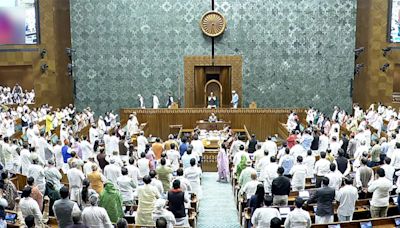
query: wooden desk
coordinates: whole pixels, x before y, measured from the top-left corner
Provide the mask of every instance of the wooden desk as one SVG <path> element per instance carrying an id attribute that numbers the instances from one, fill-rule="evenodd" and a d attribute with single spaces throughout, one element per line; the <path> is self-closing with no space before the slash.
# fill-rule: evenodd
<path id="1" fill-rule="evenodd" d="M 204 129 L 209 131 L 212 130 L 222 130 L 225 126 L 226 125 L 231 125 L 231 122 L 220 121 L 216 122 L 211 122 L 200 120 L 201 121 L 196 121 L 196 125 L 197 125 L 199 129 Z"/>
<path id="2" fill-rule="evenodd" d="M 278 129 L 279 123 L 286 123 L 289 114 L 291 109 L 227 109 L 221 108 L 212 110 L 203 108 L 168 109 L 134 109 L 124 108 L 120 110 L 121 125 L 125 124 L 131 112 L 136 112 L 138 120 L 141 123 L 147 122 L 149 127 L 145 131 L 146 135 L 151 134 L 166 139 L 170 131 L 169 125 L 182 125 L 182 129 L 194 129 L 197 120 L 206 119 L 210 116 L 212 112 L 216 114 L 217 117 L 231 123 L 232 129 L 241 129 L 245 124 L 249 134 L 256 134 L 258 139 L 264 139 L 268 136 L 278 133 Z M 299 118 L 305 118 L 305 109 L 293 109 L 299 116 Z"/>

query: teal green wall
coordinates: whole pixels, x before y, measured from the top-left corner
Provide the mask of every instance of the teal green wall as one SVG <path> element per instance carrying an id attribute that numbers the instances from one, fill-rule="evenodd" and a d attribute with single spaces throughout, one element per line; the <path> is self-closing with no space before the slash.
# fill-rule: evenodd
<path id="1" fill-rule="evenodd" d="M 356 0 L 231 0 L 227 1 L 216 0 L 216 10 L 226 15 L 228 23 L 227 29 L 223 36 L 216 39 L 215 50 L 217 55 L 243 55 L 243 100 L 246 107 L 252 100 L 256 101 L 259 107 L 297 107 L 314 106 L 327 111 L 335 104 L 347 109 L 351 107 L 350 85 L 354 70 Z M 211 0 L 156 0 L 150 1 L 128 0 L 71 0 L 71 10 L 72 44 L 76 52 L 74 56 L 76 88 L 76 104 L 79 109 L 89 105 L 98 113 L 111 109 L 117 110 L 122 107 L 134 107 L 138 105 L 137 94 L 141 93 L 145 98 L 147 107 L 151 105 L 151 94 L 156 91 L 162 104 L 166 103 L 167 91 L 173 92 L 174 96 L 178 97 L 178 76 L 183 86 L 183 57 L 187 55 L 211 55 L 211 39 L 202 35 L 199 26 L 199 20 L 204 12 L 211 10 Z"/>

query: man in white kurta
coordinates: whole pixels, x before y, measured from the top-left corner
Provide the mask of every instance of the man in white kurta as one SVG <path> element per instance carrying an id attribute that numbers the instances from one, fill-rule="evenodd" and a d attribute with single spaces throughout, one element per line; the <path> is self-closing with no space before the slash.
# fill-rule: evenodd
<path id="1" fill-rule="evenodd" d="M 41 193 L 44 194 L 45 192 L 45 183 L 46 185 L 44 170 L 42 166 L 37 163 L 39 163 L 39 159 L 36 154 L 35 154 L 31 156 L 32 162 L 34 164 L 31 164 L 28 170 L 28 175 L 29 177 L 33 177 L 34 179 L 35 184 L 37 185 Z"/>
<path id="2" fill-rule="evenodd" d="M 201 198 L 202 190 L 200 184 L 200 178 L 202 173 L 201 169 L 197 166 L 196 165 L 195 159 L 193 159 L 189 162 L 191 163 L 191 167 L 185 169 L 184 172 L 184 177 L 188 179 L 190 183 L 192 188 L 192 192 L 196 194 L 196 195 L 199 199 Z"/>
<path id="3" fill-rule="evenodd" d="M 86 136 L 83 136 L 83 140 L 80 142 L 80 146 L 82 151 L 82 159 L 84 162 L 88 161 L 89 157 L 92 156 L 93 152 L 92 154 L 92 147 L 91 145 L 87 140 Z"/>
<path id="4" fill-rule="evenodd" d="M 99 139 L 99 132 L 95 124 L 92 124 L 91 128 L 89 130 L 89 140 L 92 145 L 94 145 L 95 141 Z"/>
<path id="5" fill-rule="evenodd" d="M 70 200 L 77 202 L 79 204 L 80 204 L 81 196 L 80 194 L 82 189 L 82 182 L 85 178 L 83 172 L 79 169 L 77 168 L 77 164 L 74 162 L 72 162 L 71 165 L 71 170 L 70 168 L 67 172 L 67 175 L 69 183 L 70 193 Z"/>
<path id="6" fill-rule="evenodd" d="M 117 183 L 117 179 L 122 175 L 121 171 L 121 167 L 119 165 L 115 164 L 115 159 L 113 158 L 110 159 L 110 164 L 106 166 L 105 165 L 104 172 L 104 176 L 116 186 L 118 186 Z"/>
<path id="7" fill-rule="evenodd" d="M 129 134 L 129 136 L 131 136 L 137 133 L 138 131 L 139 122 L 138 121 L 136 115 L 136 113 L 134 113 L 129 116 L 129 120 L 127 122 L 127 131 Z"/>
<path id="8" fill-rule="evenodd" d="M 148 145 L 148 141 L 147 139 L 144 135 L 144 133 L 145 132 L 141 131 L 139 136 L 137 138 L 137 150 L 139 155 L 143 152 L 145 151 L 146 145 L 147 143 Z"/>
<path id="9" fill-rule="evenodd" d="M 158 97 L 154 94 L 153 95 L 153 109 L 158 109 L 160 104 Z"/>
<path id="10" fill-rule="evenodd" d="M 292 168 L 289 173 L 292 177 L 291 185 L 293 191 L 301 191 L 305 189 L 305 182 L 307 174 L 307 166 L 303 164 L 303 159 L 300 155 L 298 158 L 297 156 L 297 162 Z"/>
<path id="11" fill-rule="evenodd" d="M 26 144 L 24 144 L 23 148 L 20 153 L 20 159 L 21 169 L 21 173 L 26 176 L 28 175 L 28 170 L 31 164 L 30 155 L 30 153 L 28 149 L 28 145 Z"/>

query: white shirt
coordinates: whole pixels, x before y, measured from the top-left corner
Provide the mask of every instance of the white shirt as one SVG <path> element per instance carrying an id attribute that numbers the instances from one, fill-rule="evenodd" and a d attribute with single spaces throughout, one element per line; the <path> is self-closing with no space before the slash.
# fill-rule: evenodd
<path id="1" fill-rule="evenodd" d="M 292 187 L 299 187 L 304 188 L 305 186 L 305 181 L 307 173 L 307 166 L 303 164 L 298 164 L 298 163 L 294 165 L 290 171 L 289 174 L 293 176 L 292 179 L 291 183 Z"/>
<path id="2" fill-rule="evenodd" d="M 393 185 L 387 178 L 381 177 L 376 180 L 371 182 L 371 183 L 368 188 L 368 192 L 373 192 L 372 198 L 370 202 L 371 206 L 380 207 L 385 207 L 389 205 L 389 201 L 390 193 L 392 189 Z"/>
<path id="3" fill-rule="evenodd" d="M 23 218 L 21 219 L 25 219 L 28 215 L 33 215 L 35 218 L 35 223 L 37 226 L 43 223 L 41 222 L 43 217 L 38 204 L 33 198 L 29 197 L 25 198 L 21 198 L 20 201 L 19 205 Z"/>
<path id="4" fill-rule="evenodd" d="M 129 201 L 133 201 L 134 197 L 133 198 L 133 193 L 136 188 L 136 186 L 133 180 L 133 179 L 126 175 L 124 175 L 119 177 L 118 176 L 117 181 L 118 187 L 121 193 L 122 198 L 124 202 Z"/>
<path id="5" fill-rule="evenodd" d="M 315 160 L 316 162 L 315 156 L 311 155 L 310 156 L 306 156 L 303 161 L 304 165 L 306 165 L 307 169 L 307 177 L 309 178 L 314 176 L 314 170 Z"/>
<path id="6" fill-rule="evenodd" d="M 82 152 L 82 159 L 83 161 L 87 161 L 88 159 L 92 154 L 92 147 L 90 143 L 86 140 L 82 140 L 84 141 L 81 141 L 80 145 Z"/>
<path id="7" fill-rule="evenodd" d="M 158 109 L 159 107 L 159 103 L 160 105 L 158 97 L 154 95 L 153 96 L 153 109 Z"/>
<path id="8" fill-rule="evenodd" d="M 385 172 L 385 177 L 390 181 L 393 183 L 393 177 L 395 172 L 395 168 L 394 167 L 390 165 L 385 164 L 381 166 L 382 170 L 383 168 Z"/>
<path id="9" fill-rule="evenodd" d="M 121 167 L 114 163 L 115 164 L 110 164 L 104 167 L 104 176 L 115 185 L 117 185 L 117 178 L 121 176 L 122 175 L 121 171 Z"/>
<path id="10" fill-rule="evenodd" d="M 149 175 L 150 169 L 149 164 L 149 160 L 145 158 L 140 158 L 142 159 L 139 159 L 137 163 L 139 171 L 140 177 L 141 178 L 142 178 L 146 175 Z"/>
<path id="11" fill-rule="evenodd" d="M 395 149 L 393 152 L 393 153 L 391 157 L 392 160 L 391 161 L 390 165 L 391 165 L 396 169 L 400 169 L 400 149 Z"/>
<path id="12" fill-rule="evenodd" d="M 324 151 L 324 152 L 328 149 L 329 143 L 329 139 L 326 135 L 322 134 L 319 138 L 319 151 Z"/>
<path id="13" fill-rule="evenodd" d="M 28 170 L 31 164 L 30 156 L 30 152 L 26 149 L 22 149 L 20 153 L 20 161 L 22 170 L 22 174 L 26 176 L 27 176 Z"/>
<path id="14" fill-rule="evenodd" d="M 320 158 L 315 164 L 314 173 L 318 176 L 324 176 L 330 172 L 330 166 L 331 162 L 326 159 Z"/>
<path id="15" fill-rule="evenodd" d="M 85 207 L 83 211 L 82 212 L 82 220 L 85 225 L 92 228 L 113 228 L 113 226 L 110 220 L 106 210 L 104 208 L 96 206 L 88 206 L 90 207 Z"/>
<path id="16" fill-rule="evenodd" d="M 257 227 L 263 228 L 270 227 L 270 223 L 272 218 L 278 217 L 280 220 L 281 218 L 279 211 L 275 208 L 263 207 L 262 208 L 258 208 L 255 210 L 251 219 L 252 224 Z"/>
<path id="17" fill-rule="evenodd" d="M 251 196 L 253 196 L 256 192 L 258 183 L 259 184 L 261 184 L 262 183 L 256 180 L 252 180 L 248 182 L 244 185 L 244 187 L 240 189 L 241 194 L 242 193 L 245 193 L 248 200 L 249 198 L 250 200 Z"/>
<path id="18" fill-rule="evenodd" d="M 137 187 L 138 185 L 138 179 L 140 175 L 140 173 L 139 168 L 134 165 L 130 165 L 126 166 L 126 167 L 128 171 L 128 175 L 134 182 Z"/>
<path id="19" fill-rule="evenodd" d="M 198 153 L 196 154 L 200 157 L 202 156 L 205 149 L 202 141 L 200 140 L 193 140 L 191 143 L 191 144 L 193 147 L 192 153 Z"/>
<path id="20" fill-rule="evenodd" d="M 137 146 L 138 144 L 137 149 L 139 157 L 141 153 L 145 151 L 146 145 L 147 143 L 148 145 L 148 141 L 146 137 L 142 135 L 139 135 L 137 138 Z"/>
<path id="21" fill-rule="evenodd" d="M 332 171 L 325 175 L 329 180 L 329 184 L 328 186 L 333 188 L 338 191 L 342 184 L 342 173 L 336 169 L 333 173 Z"/>
<path id="22" fill-rule="evenodd" d="M 337 214 L 344 216 L 352 216 L 354 212 L 355 208 L 355 204 L 359 197 L 357 188 L 351 185 L 345 185 L 337 191 L 335 195 L 335 199 L 339 202 L 339 206 L 337 210 Z"/>
<path id="23" fill-rule="evenodd" d="M 289 212 L 286 218 L 284 225 L 285 228 L 307 228 L 311 227 L 311 220 L 309 212 L 306 211 L 300 208 L 295 208 L 290 212 Z"/>
<path id="24" fill-rule="evenodd" d="M 278 150 L 277 147 L 276 143 L 270 140 L 266 140 L 263 144 L 261 149 L 264 151 L 268 151 L 268 154 L 271 156 L 276 156 Z"/>
<path id="25" fill-rule="evenodd" d="M 248 160 L 250 160 L 249 155 L 247 152 L 243 151 L 241 151 L 237 152 L 234 156 L 233 161 L 234 166 L 237 166 L 240 162 L 241 158 L 243 155 L 246 156 L 247 161 Z"/>
<path id="26" fill-rule="evenodd" d="M 83 172 L 80 170 L 76 168 L 72 168 L 67 171 L 67 175 L 69 183 L 69 187 L 71 188 L 75 187 L 76 188 L 81 188 L 82 186 L 82 182 L 85 178 Z"/>
<path id="27" fill-rule="evenodd" d="M 167 157 L 171 162 L 171 166 L 174 171 L 176 171 L 179 167 L 180 163 L 179 165 L 180 153 L 176 150 L 168 150 L 166 153 Z"/>
<path id="28" fill-rule="evenodd" d="M 117 138 L 114 134 L 113 136 L 111 136 L 108 142 L 109 144 L 109 148 L 111 151 L 112 154 L 115 150 L 116 151 L 119 153 L 119 141 L 118 136 Z"/>
<path id="29" fill-rule="evenodd" d="M 307 152 L 301 144 L 297 144 L 293 146 L 290 150 L 290 155 L 292 155 L 296 160 L 298 156 L 302 156 L 304 159 L 307 154 Z"/>
<path id="30" fill-rule="evenodd" d="M 264 183 L 265 192 L 270 193 L 271 191 L 272 181 L 277 177 L 278 177 L 277 171 L 279 167 L 279 166 L 275 161 L 274 163 L 270 163 L 269 166 L 267 166 L 263 172 L 265 174 Z"/>

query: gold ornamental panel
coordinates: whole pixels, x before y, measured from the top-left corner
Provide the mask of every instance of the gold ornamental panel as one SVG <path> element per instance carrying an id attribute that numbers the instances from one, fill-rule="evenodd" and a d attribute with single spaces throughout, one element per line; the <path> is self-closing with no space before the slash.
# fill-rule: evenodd
<path id="1" fill-rule="evenodd" d="M 220 13 L 215 11 L 210 11 L 205 13 L 202 17 L 200 21 L 200 26 L 204 34 L 211 37 L 216 37 L 220 35 L 225 31 L 226 27 L 226 20 L 224 16 Z"/>

